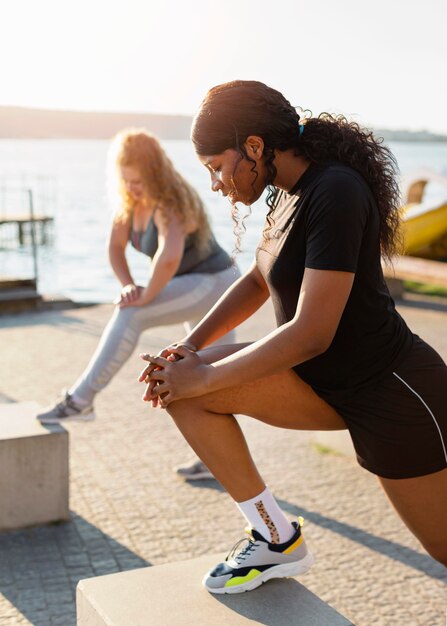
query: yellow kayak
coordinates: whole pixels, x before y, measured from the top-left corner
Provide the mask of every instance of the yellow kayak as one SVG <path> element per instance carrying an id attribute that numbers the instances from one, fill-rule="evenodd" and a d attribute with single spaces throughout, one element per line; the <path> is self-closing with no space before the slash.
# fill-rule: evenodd
<path id="1" fill-rule="evenodd" d="M 447 259 L 447 178 L 437 173 L 426 170 L 412 175 L 407 181 L 406 202 L 402 208 L 402 228 L 404 239 L 404 254 L 408 255 L 434 259 Z M 432 181 L 446 185 L 445 197 L 441 200 L 433 201 L 423 200 L 426 184 Z"/>

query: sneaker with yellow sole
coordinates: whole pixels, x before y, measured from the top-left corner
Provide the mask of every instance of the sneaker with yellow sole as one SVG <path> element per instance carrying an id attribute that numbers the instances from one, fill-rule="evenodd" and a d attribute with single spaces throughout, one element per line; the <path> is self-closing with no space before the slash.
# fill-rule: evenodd
<path id="1" fill-rule="evenodd" d="M 309 570 L 314 562 L 314 558 L 308 549 L 301 532 L 301 525 L 296 522 L 292 522 L 295 532 L 290 541 L 280 544 L 269 543 L 260 533 L 253 529 L 247 531 L 249 534 L 248 538 L 240 540 L 234 547 L 224 562 L 220 563 L 206 574 L 202 582 L 208 591 L 215 594 L 233 594 L 253 590 L 265 582 L 273 578 L 281 578 L 303 574 Z M 237 553 L 239 547 L 245 540 L 249 542 Z"/>

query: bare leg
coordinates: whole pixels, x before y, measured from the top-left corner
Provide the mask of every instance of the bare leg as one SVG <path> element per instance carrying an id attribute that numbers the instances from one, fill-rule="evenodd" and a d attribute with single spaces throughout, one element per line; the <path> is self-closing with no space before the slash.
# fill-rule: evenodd
<path id="1" fill-rule="evenodd" d="M 248 415 L 275 426 L 294 429 L 317 430 L 337 430 L 346 428 L 344 420 L 305 383 L 290 370 L 255 382 L 171 404 L 168 409 L 183 435 L 235 501 L 240 502 L 254 497 L 264 489 L 264 483 L 252 459 L 242 432 L 232 413 Z M 392 504 L 404 522 L 432 557 L 447 566 L 447 541 L 444 534 L 447 524 L 447 469 L 418 478 L 402 479 L 379 479 Z M 210 363 L 243 347 L 239 345 L 208 349 L 201 353 L 204 360 Z"/>
<path id="2" fill-rule="evenodd" d="M 396 511 L 410 530 L 419 540 L 430 555 L 447 567 L 447 540 L 446 536 L 447 520 L 447 469 L 421 477 L 406 479 L 387 479 L 379 477 L 379 480 Z"/>
<path id="3" fill-rule="evenodd" d="M 256 381 L 199 397 L 171 403 L 168 410 L 187 441 L 236 502 L 242 502 L 251 499 L 265 489 L 265 485 L 252 459 L 242 432 L 232 413 L 239 413 L 251 416 L 270 424 L 285 428 L 311 430 L 334 430 L 347 428 L 343 419 L 291 370 Z M 202 353 L 205 361 L 212 362 L 240 348 L 242 346 L 225 346 L 217 348 L 210 348 Z"/>

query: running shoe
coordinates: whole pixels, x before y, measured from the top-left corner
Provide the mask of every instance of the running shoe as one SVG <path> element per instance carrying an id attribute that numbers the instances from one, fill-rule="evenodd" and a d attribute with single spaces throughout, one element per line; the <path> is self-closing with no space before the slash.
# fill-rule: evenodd
<path id="1" fill-rule="evenodd" d="M 301 533 L 301 519 L 299 523 L 293 522 L 295 533 L 289 541 L 281 544 L 270 543 L 254 529 L 245 529 L 249 536 L 237 542 L 224 562 L 220 563 L 206 574 L 202 583 L 209 592 L 216 594 L 230 594 L 253 590 L 269 579 L 295 576 L 307 572 L 314 563 L 314 557 L 308 549 Z M 237 551 L 243 542 L 249 542 L 238 553 Z"/>
<path id="2" fill-rule="evenodd" d="M 94 408 L 92 404 L 85 407 L 81 407 L 75 403 L 68 392 L 66 392 L 64 398 L 54 406 L 48 408 L 41 413 L 36 415 L 37 419 L 43 424 L 53 424 L 58 423 L 60 424 L 73 421 L 91 421 L 95 419 Z"/>
<path id="3" fill-rule="evenodd" d="M 214 479 L 213 475 L 204 463 L 199 459 L 190 464 L 176 467 L 174 470 L 178 476 L 186 480 L 207 480 Z"/>

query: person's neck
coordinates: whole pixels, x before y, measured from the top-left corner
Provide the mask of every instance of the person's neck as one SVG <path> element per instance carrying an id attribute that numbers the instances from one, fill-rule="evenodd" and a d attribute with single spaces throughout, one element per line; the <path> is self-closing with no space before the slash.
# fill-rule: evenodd
<path id="1" fill-rule="evenodd" d="M 274 181 L 274 185 L 279 188 L 288 192 L 297 182 L 309 167 L 310 161 L 303 157 L 294 155 L 292 150 L 282 151 L 277 150 L 275 153 L 275 157 L 274 164 L 277 170 L 277 174 Z"/>
<path id="2" fill-rule="evenodd" d="M 133 208 L 132 215 L 132 226 L 135 231 L 141 232 L 146 231 L 151 220 L 154 212 L 155 204 L 153 201 L 149 200 L 149 203 L 144 197 L 135 203 Z"/>
<path id="3" fill-rule="evenodd" d="M 134 206 L 135 212 L 147 215 L 148 214 L 152 214 L 154 210 L 155 206 L 155 201 L 151 198 L 143 197 L 136 202 Z"/>

